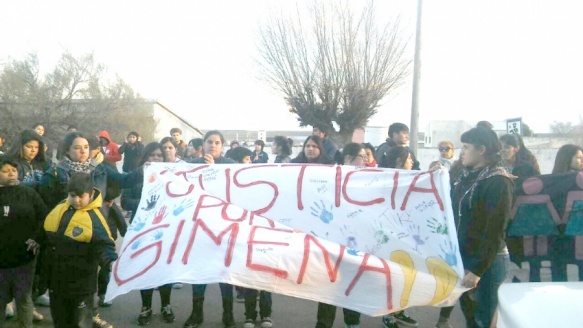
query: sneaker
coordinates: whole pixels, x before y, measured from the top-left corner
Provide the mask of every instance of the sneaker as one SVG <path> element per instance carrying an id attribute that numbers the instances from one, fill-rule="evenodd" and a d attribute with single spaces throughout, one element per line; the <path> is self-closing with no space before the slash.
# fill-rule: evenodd
<path id="1" fill-rule="evenodd" d="M 168 323 L 171 323 L 175 320 L 175 316 L 172 310 L 171 305 L 167 305 L 167 306 L 161 308 L 161 313 L 164 321 Z"/>
<path id="2" fill-rule="evenodd" d="M 143 326 L 148 325 L 150 322 L 152 314 L 152 308 L 142 307 L 141 312 L 138 318 L 138 325 Z"/>
<path id="3" fill-rule="evenodd" d="M 397 322 L 396 318 L 392 315 L 387 315 L 382 317 L 382 327 L 389 328 L 399 328 Z"/>
<path id="4" fill-rule="evenodd" d="M 99 301 L 98 303 L 100 307 L 110 307 L 112 304 L 112 302 L 106 302 L 105 299 L 105 295 L 100 295 L 99 297 Z"/>
<path id="5" fill-rule="evenodd" d="M 181 289 L 183 286 L 183 284 L 181 283 L 174 283 L 172 287 L 175 289 Z"/>
<path id="6" fill-rule="evenodd" d="M 264 328 L 271 328 L 273 326 L 272 319 L 269 317 L 263 317 L 261 320 L 261 327 Z"/>
<path id="7" fill-rule="evenodd" d="M 245 297 L 244 299 L 243 292 L 242 294 L 239 290 L 236 295 L 235 301 L 239 303 L 244 303 L 245 301 Z"/>
<path id="8" fill-rule="evenodd" d="M 398 323 L 404 326 L 411 327 L 418 327 L 418 322 L 407 315 L 405 311 L 401 311 L 393 314 Z"/>
<path id="9" fill-rule="evenodd" d="M 243 327 L 246 328 L 254 328 L 255 326 L 255 320 L 251 319 L 246 319 L 244 324 Z"/>
<path id="10" fill-rule="evenodd" d="M 108 322 L 104 320 L 99 317 L 99 314 L 96 314 L 93 318 L 93 328 L 113 328 L 113 325 L 109 324 Z"/>
<path id="11" fill-rule="evenodd" d="M 37 310 L 33 308 L 33 321 L 38 322 L 38 321 L 42 321 L 44 318 L 44 316 L 36 311 Z"/>
<path id="12" fill-rule="evenodd" d="M 14 317 L 14 310 L 13 303 L 11 302 L 6 305 L 5 313 L 5 317 L 7 318 L 11 318 Z"/>
<path id="13" fill-rule="evenodd" d="M 50 305 L 50 297 L 45 294 L 42 295 L 36 298 L 35 303 L 37 305 L 43 306 L 45 307 L 49 307 Z"/>

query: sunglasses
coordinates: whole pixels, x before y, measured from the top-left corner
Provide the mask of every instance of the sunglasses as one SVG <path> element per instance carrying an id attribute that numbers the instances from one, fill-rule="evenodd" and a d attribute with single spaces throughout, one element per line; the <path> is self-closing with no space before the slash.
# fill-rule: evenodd
<path id="1" fill-rule="evenodd" d="M 438 148 L 440 152 L 446 152 L 452 150 L 452 148 L 450 147 L 440 147 Z"/>

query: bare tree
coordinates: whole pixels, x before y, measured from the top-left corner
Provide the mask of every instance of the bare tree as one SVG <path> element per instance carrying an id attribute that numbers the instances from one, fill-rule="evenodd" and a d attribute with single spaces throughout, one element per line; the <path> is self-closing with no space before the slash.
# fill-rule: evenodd
<path id="1" fill-rule="evenodd" d="M 284 97 L 290 112 L 297 114 L 300 126 L 320 124 L 326 127 L 329 135 L 344 144 L 351 141 L 354 129 L 365 127 L 370 117 L 377 113 L 379 102 L 403 83 L 410 73 L 411 54 L 407 52 L 410 36 L 404 38 L 399 18 L 377 25 L 374 3 L 369 2 L 360 13 L 355 13 L 349 2 L 335 2 L 325 3 L 315 2 L 309 9 L 309 18 L 306 22 L 297 4 L 295 15 L 274 15 L 259 27 L 259 57 L 257 61 L 260 69 L 260 78 Z"/>
<path id="2" fill-rule="evenodd" d="M 127 133 L 139 127 L 144 140 L 152 139 L 156 123 L 144 100 L 126 83 L 118 76 L 112 83 L 105 78 L 105 66 L 96 62 L 92 54 L 76 57 L 69 53 L 64 53 L 55 67 L 41 78 L 39 74 L 39 61 L 36 54 L 32 53 L 22 60 L 12 60 L 5 64 L 0 72 L 0 112 L 3 118 L 0 122 L 0 128 L 12 135 L 25 128 L 31 128 L 33 124 L 40 123 L 45 126 L 49 143 L 55 145 L 59 142 L 69 125 L 74 125 L 83 130 L 95 134 L 101 129 L 107 129 L 114 140 L 123 140 Z"/>

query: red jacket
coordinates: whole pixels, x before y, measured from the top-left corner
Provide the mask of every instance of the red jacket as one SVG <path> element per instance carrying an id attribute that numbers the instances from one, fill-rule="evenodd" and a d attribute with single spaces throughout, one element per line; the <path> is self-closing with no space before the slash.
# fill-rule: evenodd
<path id="1" fill-rule="evenodd" d="M 99 131 L 98 138 L 104 138 L 108 140 L 109 142 L 107 146 L 103 147 L 105 155 L 105 161 L 111 163 L 109 164 L 114 164 L 122 159 L 122 157 L 119 153 L 118 151 L 119 147 L 116 143 L 112 142 L 110 137 L 107 131 L 105 130 L 104 130 L 100 132 Z"/>

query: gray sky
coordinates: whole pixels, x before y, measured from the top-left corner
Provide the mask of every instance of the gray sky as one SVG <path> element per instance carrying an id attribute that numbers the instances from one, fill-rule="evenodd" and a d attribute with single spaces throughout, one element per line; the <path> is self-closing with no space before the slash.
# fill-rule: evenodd
<path id="1" fill-rule="evenodd" d="M 9 57 L 21 58 L 30 51 L 36 51 L 44 68 L 52 67 L 66 49 L 77 55 L 94 52 L 98 61 L 104 63 L 112 74 L 117 73 L 146 98 L 153 98 L 184 116 L 202 129 L 298 129 L 295 116 L 288 113 L 283 99 L 257 80 L 252 59 L 256 50 L 256 31 L 258 22 L 268 14 L 268 7 L 278 3 L 265 0 L 181 1 L 16 1 L 0 0 L 3 16 L 0 22 L 0 62 Z M 583 28 L 583 3 L 579 1 L 538 1 L 526 0 L 504 1 L 435 1 L 424 0 L 420 127 L 422 131 L 430 120 L 503 120 L 519 116 L 537 132 L 545 132 L 553 120 L 579 122 L 582 112 L 583 79 L 583 39 L 579 36 Z M 410 122 L 411 88 L 410 83 L 383 101 L 383 105 L 370 122 L 371 126 L 387 125 L 395 121 Z M 410 0 L 377 1 L 379 17 L 389 17 L 398 12 L 410 28 L 414 28 L 416 1 Z"/>

